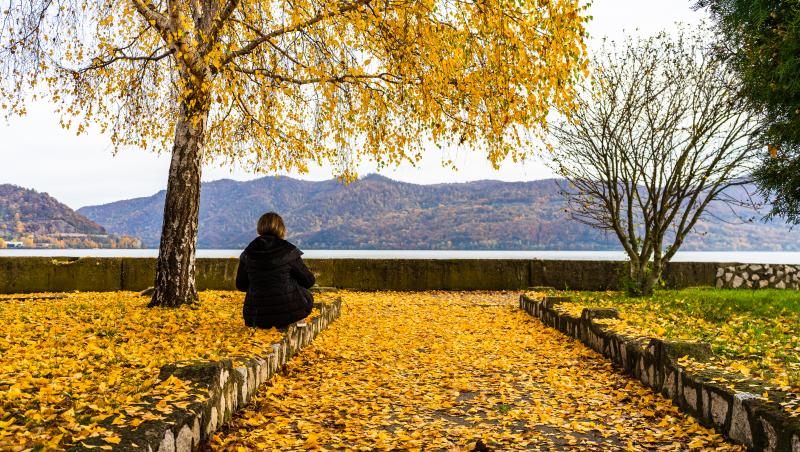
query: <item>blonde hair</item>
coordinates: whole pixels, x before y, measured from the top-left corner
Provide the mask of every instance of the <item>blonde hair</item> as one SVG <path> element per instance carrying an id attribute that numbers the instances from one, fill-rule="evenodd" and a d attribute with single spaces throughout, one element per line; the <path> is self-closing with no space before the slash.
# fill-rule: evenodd
<path id="1" fill-rule="evenodd" d="M 257 231 L 258 235 L 273 235 L 282 239 L 285 237 L 286 229 L 283 220 L 280 215 L 274 212 L 269 212 L 262 215 L 259 219 L 257 225 Z"/>

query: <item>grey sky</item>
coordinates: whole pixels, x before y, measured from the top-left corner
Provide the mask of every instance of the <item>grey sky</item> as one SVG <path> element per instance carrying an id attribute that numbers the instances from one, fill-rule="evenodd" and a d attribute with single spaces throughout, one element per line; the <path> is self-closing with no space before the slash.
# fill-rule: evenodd
<path id="1" fill-rule="evenodd" d="M 95 131 L 79 136 L 60 128 L 52 106 L 45 101 L 30 105 L 29 116 L 14 119 L 8 124 L 0 123 L 0 183 L 10 183 L 47 192 L 74 208 L 152 194 L 166 187 L 168 158 L 135 149 L 124 150 L 115 156 L 111 153 L 107 138 Z M 674 28 L 675 22 L 696 23 L 704 18 L 704 12 L 691 10 L 694 0 L 595 0 L 590 10 L 593 18 L 588 27 L 594 41 L 605 36 L 612 39 L 620 39 L 628 33 L 652 34 L 661 30 Z M 482 179 L 527 180 L 550 177 L 551 173 L 539 161 L 529 161 L 523 164 L 506 163 L 497 171 L 493 170 L 480 153 L 463 150 L 449 151 L 446 157 L 454 160 L 459 168 L 458 173 L 441 167 L 442 152 L 434 148 L 429 151 L 422 163 L 415 168 L 405 165 L 395 169 L 380 171 L 387 177 L 417 183 L 457 182 Z M 260 176 L 237 169 L 205 167 L 203 177 L 205 181 L 226 178 L 245 180 Z M 314 168 L 306 175 L 292 175 L 305 179 L 319 180 L 331 178 L 330 168 Z M 373 171 L 368 163 L 360 169 L 362 175 Z"/>

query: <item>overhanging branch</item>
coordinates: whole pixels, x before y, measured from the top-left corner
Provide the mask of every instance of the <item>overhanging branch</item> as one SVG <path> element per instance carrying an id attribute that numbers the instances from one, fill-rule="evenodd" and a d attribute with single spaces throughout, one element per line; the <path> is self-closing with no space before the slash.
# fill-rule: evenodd
<path id="1" fill-rule="evenodd" d="M 303 85 L 325 83 L 338 83 L 355 82 L 359 80 L 381 80 L 386 82 L 395 84 L 400 83 L 400 77 L 388 73 L 370 74 L 343 74 L 335 76 L 325 77 L 300 78 L 279 74 L 267 69 L 259 68 L 235 68 L 234 70 L 241 73 L 266 77 L 281 82 Z"/>
<path id="2" fill-rule="evenodd" d="M 320 13 L 309 19 L 289 26 L 284 26 L 269 32 L 262 34 L 257 38 L 249 42 L 240 49 L 232 51 L 223 58 L 222 63 L 224 65 L 239 57 L 247 55 L 269 40 L 282 35 L 304 29 L 317 23 L 327 18 L 341 15 L 347 12 L 355 10 L 365 5 L 369 4 L 371 0 L 357 0 L 351 3 L 344 4 L 336 10 L 331 10 Z"/>

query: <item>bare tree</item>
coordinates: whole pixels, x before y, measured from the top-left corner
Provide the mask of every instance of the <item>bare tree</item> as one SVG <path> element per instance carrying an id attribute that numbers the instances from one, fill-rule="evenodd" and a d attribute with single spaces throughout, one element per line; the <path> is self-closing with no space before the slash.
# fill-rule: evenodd
<path id="1" fill-rule="evenodd" d="M 551 128 L 547 143 L 552 155 L 552 168 L 569 181 L 564 188 L 572 218 L 587 225 L 614 232 L 630 259 L 631 293 L 651 294 L 665 266 L 672 258 L 711 202 L 735 202 L 725 194 L 732 186 L 746 186 L 755 151 L 763 146 L 759 139 L 761 131 L 755 116 L 737 97 L 737 79 L 715 55 L 715 51 L 705 38 L 705 29 L 691 33 L 682 29 L 674 35 L 662 34 L 642 40 L 629 39 L 622 45 L 607 43 L 601 57 L 595 61 L 589 83 L 578 91 L 578 109 Z"/>

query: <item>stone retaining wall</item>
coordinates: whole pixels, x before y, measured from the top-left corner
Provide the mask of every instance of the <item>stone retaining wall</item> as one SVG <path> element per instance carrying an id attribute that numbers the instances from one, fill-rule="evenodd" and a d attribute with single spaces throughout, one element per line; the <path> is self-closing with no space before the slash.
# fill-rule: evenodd
<path id="1" fill-rule="evenodd" d="M 691 371 L 678 364 L 679 357 L 688 356 L 700 362 L 708 360 L 713 355 L 708 344 L 664 341 L 650 338 L 633 338 L 615 333 L 593 320 L 619 317 L 616 309 L 584 309 L 580 318 L 553 309 L 557 304 L 571 299 L 564 297 L 546 297 L 542 302 L 522 295 L 520 299 L 520 308 L 537 317 L 545 324 L 577 339 L 608 358 L 654 391 L 672 400 L 674 404 L 697 419 L 703 425 L 714 428 L 728 439 L 746 446 L 751 450 L 800 452 L 800 418 L 789 416 L 779 403 L 792 399 L 791 395 L 754 380 L 743 380 L 741 375 L 732 375 L 711 371 Z M 763 393 L 769 393 L 769 402 L 762 398 Z"/>
<path id="2" fill-rule="evenodd" d="M 778 289 L 792 289 L 797 290 L 800 286 L 800 270 L 799 266 L 785 265 L 755 264 L 743 264 L 718 268 L 716 275 L 716 288 L 741 289 L 739 288 L 756 289 L 771 288 Z"/>
<path id="3" fill-rule="evenodd" d="M 176 409 L 167 415 L 154 409 L 158 400 L 150 400 L 145 409 L 164 416 L 163 420 L 146 421 L 135 428 L 114 425 L 109 422 L 102 426 L 113 432 L 123 440 L 112 448 L 118 451 L 161 452 L 188 452 L 196 449 L 227 422 L 231 419 L 234 413 L 249 403 L 261 384 L 271 379 L 292 356 L 311 343 L 317 335 L 339 317 L 341 308 L 341 298 L 331 303 L 320 305 L 319 316 L 307 321 L 306 327 L 291 326 L 281 341 L 272 345 L 273 352 L 266 356 L 234 357 L 214 362 L 193 361 L 176 363 L 162 367 L 159 377 L 162 381 L 172 376 L 208 389 L 205 399 L 192 401 L 186 409 Z M 98 450 L 97 446 L 109 446 L 100 437 L 85 439 L 82 444 L 70 450 L 77 451 Z"/>
<path id="4" fill-rule="evenodd" d="M 507 290 L 522 289 L 533 286 L 550 286 L 559 289 L 590 290 L 612 290 L 618 287 L 619 276 L 624 263 L 612 261 L 523 260 L 507 259 L 466 259 L 450 260 L 428 259 L 307 259 L 308 266 L 317 274 L 319 285 L 362 290 L 390 290 L 405 291 L 428 290 Z M 142 290 L 153 285 L 156 263 L 155 258 L 82 258 L 0 257 L 0 293 L 24 293 L 41 292 Z M 238 259 L 197 259 L 197 289 L 234 290 Z M 663 274 L 668 287 L 713 286 L 718 265 L 725 263 L 670 263 Z"/>

